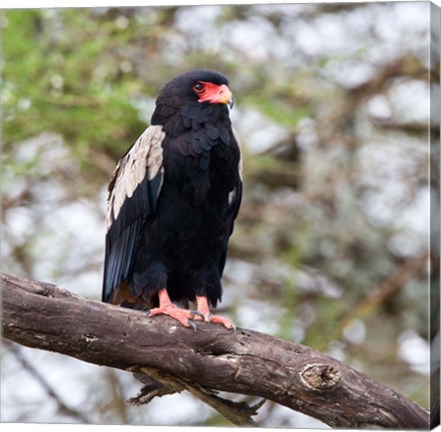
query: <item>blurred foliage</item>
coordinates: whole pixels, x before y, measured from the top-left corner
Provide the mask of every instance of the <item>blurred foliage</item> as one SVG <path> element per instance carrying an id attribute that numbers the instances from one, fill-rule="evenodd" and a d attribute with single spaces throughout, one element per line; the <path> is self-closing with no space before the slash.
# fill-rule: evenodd
<path id="1" fill-rule="evenodd" d="M 428 376 L 402 350 L 411 343 L 427 348 L 428 296 L 426 265 L 413 265 L 425 257 L 429 232 L 427 223 L 428 171 L 429 74 L 427 52 L 429 37 L 429 4 L 376 4 L 252 5 L 20 10 L 3 11 L 1 18 L 3 42 L 2 62 L 3 190 L 3 264 L 6 272 L 53 281 L 89 297 L 99 298 L 104 232 L 105 188 L 116 161 L 147 126 L 157 94 L 164 83 L 181 72 L 198 67 L 216 69 L 228 76 L 237 103 L 231 115 L 243 142 L 245 198 L 230 243 L 229 261 L 224 277 L 226 309 L 239 325 L 255 328 L 326 351 L 419 402 L 428 406 Z M 161 401 L 145 408 L 128 408 L 123 401 L 136 393 L 139 384 L 124 375 L 107 371 L 90 381 L 93 371 L 76 383 L 84 399 L 77 404 L 93 422 L 160 424 Z M 27 406 L 26 397 L 15 384 L 25 378 L 17 372 L 1 386 L 9 395 L 4 421 L 79 421 L 59 412 L 46 415 Z M 175 408 L 182 403 L 190 408 L 176 420 L 179 424 L 222 425 L 225 421 L 184 394 L 166 398 Z M 318 426 L 267 402 L 258 420 L 261 426 L 314 427 Z M 439 57 L 430 72 L 435 83 L 439 81 Z M 4 359 L 6 372 L 15 369 L 13 354 Z M 439 122 L 431 123 L 432 140 L 439 135 Z M 91 388 L 100 388 L 88 405 Z M 43 363 L 53 364 L 49 353 Z M 415 359 L 424 357 L 419 350 Z"/>

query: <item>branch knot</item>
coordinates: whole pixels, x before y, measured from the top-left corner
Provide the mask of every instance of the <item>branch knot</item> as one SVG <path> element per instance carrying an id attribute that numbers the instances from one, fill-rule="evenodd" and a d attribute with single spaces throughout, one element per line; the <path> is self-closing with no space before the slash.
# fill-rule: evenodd
<path id="1" fill-rule="evenodd" d="M 328 364 L 308 364 L 301 372 L 301 376 L 302 380 L 306 386 L 315 391 L 327 391 L 331 390 L 337 386 L 337 384 L 340 382 L 341 376 L 340 370 L 336 366 Z"/>

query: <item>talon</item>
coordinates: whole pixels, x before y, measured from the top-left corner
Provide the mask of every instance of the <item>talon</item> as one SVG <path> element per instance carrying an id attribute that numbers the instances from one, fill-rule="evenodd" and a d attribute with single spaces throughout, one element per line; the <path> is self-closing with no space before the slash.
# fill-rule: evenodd
<path id="1" fill-rule="evenodd" d="M 213 317 L 212 313 L 204 314 L 198 311 L 195 312 L 198 312 L 194 315 L 196 315 L 194 319 L 197 321 L 211 322 Z"/>
<path id="2" fill-rule="evenodd" d="M 192 319 L 198 320 L 198 318 L 205 318 L 204 314 L 197 310 L 192 310 L 190 311 L 193 315 Z"/>
<path id="3" fill-rule="evenodd" d="M 204 296 L 196 296 L 197 310 L 200 313 L 194 318 L 196 321 L 200 321 L 211 322 L 221 324 L 225 327 L 230 330 L 236 331 L 236 327 L 231 320 L 225 317 L 214 315 L 210 312 L 207 298 Z"/>
<path id="4" fill-rule="evenodd" d="M 214 315 L 213 314 L 211 321 L 211 322 L 221 324 L 229 330 L 231 330 L 236 331 L 236 327 L 232 321 L 225 317 Z"/>
<path id="5" fill-rule="evenodd" d="M 196 325 L 189 319 L 194 319 L 194 315 L 191 311 L 184 309 L 180 308 L 173 304 L 170 299 L 166 290 L 167 289 L 162 289 L 158 292 L 159 300 L 159 307 L 151 309 L 148 313 L 148 317 L 152 317 L 156 315 L 166 315 L 178 321 L 185 327 L 189 328 L 190 326 L 193 330 L 197 329 Z"/>
<path id="6" fill-rule="evenodd" d="M 155 308 L 150 310 L 148 314 L 149 317 L 153 317 L 157 315 L 166 315 L 176 320 L 181 323 L 185 327 L 192 327 L 190 319 L 192 316 L 190 312 L 184 309 L 181 309 L 173 305 L 171 306 L 166 306 Z"/>
<path id="7" fill-rule="evenodd" d="M 188 319 L 188 324 L 192 327 L 194 331 L 197 331 L 197 326 L 193 321 L 189 320 Z"/>

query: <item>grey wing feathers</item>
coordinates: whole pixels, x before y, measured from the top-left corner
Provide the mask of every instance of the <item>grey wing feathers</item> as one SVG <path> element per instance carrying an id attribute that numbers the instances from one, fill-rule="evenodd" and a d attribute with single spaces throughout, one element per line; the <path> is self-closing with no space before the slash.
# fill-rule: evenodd
<path id="1" fill-rule="evenodd" d="M 130 149 L 121 159 L 116 166 L 109 185 L 108 208 L 106 220 L 106 245 L 102 299 L 107 302 L 111 301 L 113 293 L 120 283 L 126 280 L 133 264 L 138 241 L 146 219 L 153 216 L 161 188 L 163 176 L 162 153 L 163 153 L 162 144 L 165 134 L 160 126 L 149 126 Z"/>

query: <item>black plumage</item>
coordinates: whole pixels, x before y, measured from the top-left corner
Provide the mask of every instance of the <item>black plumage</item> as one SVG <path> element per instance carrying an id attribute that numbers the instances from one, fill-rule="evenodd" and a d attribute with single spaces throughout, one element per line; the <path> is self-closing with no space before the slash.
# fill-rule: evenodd
<path id="1" fill-rule="evenodd" d="M 242 185 L 240 170 L 241 158 L 238 140 L 230 122 L 228 105 L 233 102 L 227 79 L 215 71 L 195 70 L 177 77 L 165 85 L 157 99 L 150 126 L 122 158 L 115 169 L 109 187 L 106 245 L 103 291 L 102 300 L 131 307 L 141 304 L 153 309 L 151 315 L 165 313 L 177 319 L 184 325 L 190 325 L 189 318 L 212 320 L 208 305 L 215 306 L 222 296 L 221 278 L 227 255 L 227 245 L 241 201 Z M 196 315 L 170 305 L 169 301 L 196 301 L 200 312 Z M 230 328 L 231 321 L 217 316 L 219 322 Z"/>

